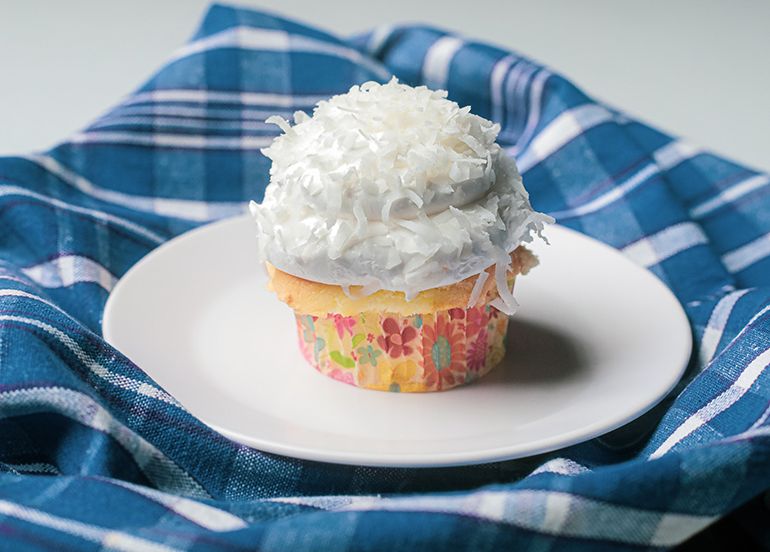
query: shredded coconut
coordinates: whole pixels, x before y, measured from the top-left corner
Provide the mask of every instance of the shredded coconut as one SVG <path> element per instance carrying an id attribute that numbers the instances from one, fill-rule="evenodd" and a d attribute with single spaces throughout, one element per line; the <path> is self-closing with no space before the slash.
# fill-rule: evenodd
<path id="1" fill-rule="evenodd" d="M 271 179 L 262 204 L 251 203 L 251 211 L 257 221 L 260 250 L 264 258 L 280 269 L 306 279 L 344 286 L 363 285 L 368 293 L 381 289 L 405 292 L 408 299 L 423 290 L 451 284 L 480 273 L 496 262 L 495 279 L 504 312 L 514 311 L 516 305 L 506 280 L 510 252 L 522 242 L 529 242 L 551 218 L 533 211 L 513 160 L 505 156 L 496 142 L 499 126 L 446 99 L 446 92 L 404 85 L 394 79 L 385 86 L 371 81 L 318 104 L 311 118 L 301 111 L 294 114 L 294 126 L 279 117 L 268 118 L 285 132 L 262 152 L 272 160 Z"/>
<path id="2" fill-rule="evenodd" d="M 466 308 L 470 308 L 475 306 L 479 300 L 481 293 L 486 282 L 490 274 L 486 271 L 482 271 L 479 275 L 476 280 L 472 289 Z"/>

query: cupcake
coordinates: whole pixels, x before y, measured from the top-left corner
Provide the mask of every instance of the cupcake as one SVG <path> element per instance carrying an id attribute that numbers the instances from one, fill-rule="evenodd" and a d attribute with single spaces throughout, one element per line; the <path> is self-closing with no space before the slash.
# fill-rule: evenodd
<path id="1" fill-rule="evenodd" d="M 359 387 L 386 391 L 419 392 L 446 390 L 484 376 L 503 358 L 508 318 L 517 308 L 512 289 L 518 275 L 527 273 L 538 262 L 525 246 L 552 218 L 532 210 L 515 163 L 495 142 L 500 127 L 447 99 L 446 92 L 404 85 L 394 79 L 385 85 L 369 82 L 317 104 L 312 117 L 297 111 L 293 126 L 279 116 L 267 119 L 285 131 L 263 153 L 273 161 L 263 203 L 251 202 L 250 209 L 257 226 L 259 251 L 268 271 L 270 289 L 295 312 L 299 346 L 308 363 L 327 376 Z"/>

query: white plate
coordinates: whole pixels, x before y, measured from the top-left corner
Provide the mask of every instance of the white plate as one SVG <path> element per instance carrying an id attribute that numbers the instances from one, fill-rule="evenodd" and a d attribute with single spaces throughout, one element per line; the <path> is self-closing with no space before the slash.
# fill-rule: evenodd
<path id="1" fill-rule="evenodd" d="M 297 347 L 292 311 L 265 289 L 265 276 L 256 259 L 254 229 L 248 217 L 239 217 L 196 229 L 159 247 L 134 266 L 116 285 L 104 310 L 103 335 L 205 423 L 229 438 L 262 450 L 311 460 L 375 466 L 443 466 L 489 462 L 546 452 L 598 436 L 635 419 L 660 401 L 679 380 L 691 353 L 691 337 L 687 319 L 677 300 L 657 278 L 601 243 L 557 225 L 546 230 L 552 245 L 534 244 L 542 265 L 517 281 L 516 294 L 522 308 L 511 320 L 506 359 L 486 377 L 471 385 L 444 392 L 423 394 L 391 393 L 358 389 L 325 377 L 306 364 Z"/>

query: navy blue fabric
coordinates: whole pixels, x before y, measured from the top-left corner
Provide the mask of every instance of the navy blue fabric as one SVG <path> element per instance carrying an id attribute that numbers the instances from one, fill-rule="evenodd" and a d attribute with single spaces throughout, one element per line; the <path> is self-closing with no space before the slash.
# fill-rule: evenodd
<path id="1" fill-rule="evenodd" d="M 565 78 L 517 54 L 425 26 L 384 27 L 348 40 L 269 14 L 215 4 L 196 33 L 147 83 L 104 115 L 48 152 L 0 160 L 0 549 L 114 550 L 605 550 L 669 548 L 676 545 L 770 488 L 770 189 L 768 177 L 659 132 L 589 98 Z M 270 164 L 259 152 L 278 132 L 264 118 L 309 109 L 319 100 L 368 80 L 387 80 L 392 73 L 408 83 L 448 89 L 449 97 L 502 124 L 500 143 L 517 159 L 536 208 L 553 214 L 560 222 L 612 245 L 662 279 L 683 303 L 691 323 L 697 349 L 684 380 L 660 406 L 633 423 L 604 437 L 535 458 L 463 468 L 391 469 L 322 464 L 268 454 L 229 441 L 201 424 L 136 366 L 100 338 L 101 311 L 112 286 L 137 260 L 171 237 L 209 221 L 240 213 L 248 199 L 262 199 Z M 763 519 L 754 507 L 748 525 Z"/>

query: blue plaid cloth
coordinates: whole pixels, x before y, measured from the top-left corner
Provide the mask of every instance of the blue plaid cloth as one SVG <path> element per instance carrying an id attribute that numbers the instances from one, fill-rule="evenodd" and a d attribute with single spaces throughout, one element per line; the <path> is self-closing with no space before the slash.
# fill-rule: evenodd
<path id="1" fill-rule="evenodd" d="M 0 549 L 113 550 L 551 550 L 657 549 L 675 546 L 725 516 L 743 530 L 740 542 L 768 545 L 768 512 L 760 497 L 770 486 L 770 189 L 766 176 L 674 139 L 589 98 L 565 78 L 519 55 L 425 26 L 384 27 L 348 40 L 273 15 L 218 5 L 211 8 L 197 33 L 142 87 L 92 124 L 45 154 L 0 158 Z M 270 164 L 259 152 L 277 133 L 264 118 L 309 109 L 315 102 L 366 80 L 386 80 L 391 73 L 408 83 L 448 89 L 450 98 L 502 124 L 501 144 L 518 159 L 536 208 L 554 214 L 560 222 L 614 246 L 665 281 L 688 311 L 697 349 L 684 381 L 659 407 L 639 420 L 602 438 L 530 459 L 463 468 L 384 469 L 314 463 L 256 451 L 219 436 L 182 409 L 140 369 L 100 339 L 100 317 L 111 287 L 137 260 L 168 239 L 205 222 L 241 212 L 245 201 L 262 197 Z"/>

